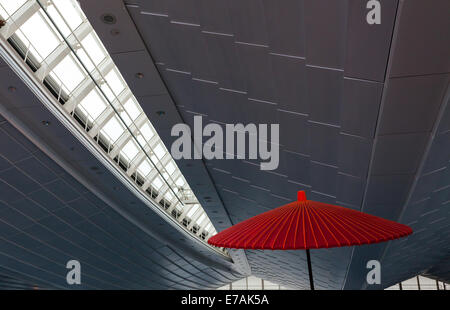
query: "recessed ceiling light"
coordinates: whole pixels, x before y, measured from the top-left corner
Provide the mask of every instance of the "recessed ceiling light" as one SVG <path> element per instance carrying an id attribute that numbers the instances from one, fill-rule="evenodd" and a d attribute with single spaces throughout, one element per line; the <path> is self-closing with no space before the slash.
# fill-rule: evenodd
<path id="1" fill-rule="evenodd" d="M 165 115 L 165 111 L 159 110 L 161 111 L 157 111 L 156 113 L 158 116 L 162 116 Z"/>
<path id="2" fill-rule="evenodd" d="M 106 24 L 115 24 L 116 22 L 116 17 L 113 15 L 108 13 L 106 14 L 105 14 L 101 16 L 101 20 Z"/>
<path id="3" fill-rule="evenodd" d="M 45 126 L 49 126 L 50 124 L 50 122 L 45 120 L 44 119 L 41 123 Z"/>
<path id="4" fill-rule="evenodd" d="M 136 78 L 141 79 L 145 76 L 144 75 L 142 72 L 139 72 L 135 74 Z"/>
<path id="5" fill-rule="evenodd" d="M 10 86 L 9 88 L 8 86 L 8 91 L 13 92 L 15 92 L 17 90 L 14 86 Z"/>

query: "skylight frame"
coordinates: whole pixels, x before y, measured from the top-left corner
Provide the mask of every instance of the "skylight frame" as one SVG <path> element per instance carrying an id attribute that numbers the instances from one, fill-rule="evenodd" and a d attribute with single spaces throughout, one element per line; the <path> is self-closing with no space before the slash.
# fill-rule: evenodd
<path id="1" fill-rule="evenodd" d="M 117 108 L 122 103 L 119 97 L 125 91 L 129 89 L 117 68 L 113 65 L 112 70 L 117 73 L 119 77 L 123 82 L 125 87 L 119 91 L 113 92 L 114 96 L 108 99 L 105 95 L 106 100 L 114 112 L 113 118 L 117 118 L 126 129 L 131 137 L 125 141 L 130 141 L 131 138 L 140 147 L 142 152 L 146 155 L 147 159 L 153 166 L 153 170 L 144 177 L 152 176 L 154 178 L 159 176 L 163 182 L 163 184 L 159 189 L 165 193 L 159 193 L 164 196 L 169 190 L 173 196 L 174 200 L 178 200 L 177 203 L 172 203 L 170 208 L 166 211 L 169 213 L 173 210 L 179 210 L 181 211 L 186 207 L 179 197 L 185 194 L 192 198 L 193 197 L 200 206 L 200 204 L 196 198 L 175 162 L 148 119 L 146 117 L 144 123 L 138 127 L 133 125 L 136 123 L 127 124 L 122 118 L 120 114 L 124 112 L 129 115 L 129 111 L 124 110 L 119 112 Z M 96 85 L 96 88 L 104 95 L 101 86 L 106 84 L 108 87 L 109 85 L 105 78 L 106 74 L 111 72 L 111 69 L 103 73 L 97 64 L 93 70 L 85 70 L 86 78 L 91 78 Z M 70 51 L 69 55 L 81 63 L 85 69 L 84 64 L 76 52 L 78 50 L 85 50 L 78 39 L 79 46 L 70 45 L 67 39 L 70 35 L 74 35 L 76 29 L 72 29 L 71 33 L 66 32 L 65 34 L 59 33 L 59 36 L 63 39 L 59 44 L 63 43 L 67 44 L 71 51 Z M 88 127 L 92 128 L 97 123 L 100 116 L 94 117 L 90 116 L 86 109 L 79 105 L 78 101 L 73 107 L 69 109 L 73 115 L 76 111 L 87 119 L 85 129 L 88 130 Z M 140 131 L 144 126 L 148 127 L 152 133 L 152 136 L 148 139 Z M 46 1 L 46 5 L 41 5 L 40 1 L 36 0 L 41 6 L 41 9 L 35 14 L 41 14 L 41 10 L 45 10 L 47 4 L 53 5 L 53 1 Z M 68 92 L 69 100 L 72 99 L 73 92 L 66 88 L 65 90 L 60 84 L 60 92 Z M 140 115 L 144 114 L 144 113 L 133 94 L 129 100 L 133 100 L 137 105 Z M 102 132 L 103 126 L 102 126 L 95 137 L 98 141 L 101 136 L 107 135 L 107 133 Z M 181 180 L 183 180 L 184 186 L 183 192 L 179 190 L 176 180 Z M 175 166 L 175 170 L 170 173 L 165 168 L 167 164 Z M 158 147 L 157 156 L 147 154 L 147 151 L 152 152 L 154 147 Z M 43 65 L 46 60 L 55 50 L 53 50 L 50 54 L 45 57 L 41 57 L 40 65 Z M 116 140 L 108 147 L 108 152 L 115 147 Z M 108 59 L 112 61 L 108 53 L 106 52 L 107 57 L 101 61 L 104 62 Z M 135 176 L 140 172 L 136 167 L 134 171 Z M 100 80 L 101 85 L 98 85 L 97 85 L 96 79 Z M 30 43 L 27 53 L 31 50 L 32 46 Z M 98 38 L 92 29 L 92 34 L 94 37 Z M 146 144 L 142 145 L 143 139 L 146 140 Z M 42 80 L 51 75 L 48 73 Z M 136 116 L 134 119 L 135 122 L 140 116 Z M 130 164 L 135 158 L 129 159 Z M 100 47 L 104 48 L 100 41 L 99 40 Z M 152 173 L 156 168 L 157 174 Z M 48 22 L 48 17 L 43 20 Z M 145 137 L 142 139 L 138 139 L 138 137 Z M 157 143 L 150 143 L 153 141 L 157 141 Z M 65 21 L 63 16 L 60 17 Z M 24 3 L 31 2 L 32 1 L 27 1 Z M 120 136 L 117 140 L 121 140 Z M 208 224 L 210 221 L 208 217 Z M 210 226 L 213 227 L 212 222 Z M 124 135 L 122 132 L 121 137 Z M 52 29 L 50 24 L 49 27 Z"/>

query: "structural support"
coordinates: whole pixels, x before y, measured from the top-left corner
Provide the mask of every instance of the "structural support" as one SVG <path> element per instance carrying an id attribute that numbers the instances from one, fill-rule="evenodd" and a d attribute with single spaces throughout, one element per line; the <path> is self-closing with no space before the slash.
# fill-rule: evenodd
<path id="1" fill-rule="evenodd" d="M 306 249 L 307 260 L 309 276 L 310 285 L 310 289 L 313 290 L 314 290 L 314 286 L 313 279 L 312 270 L 310 254 L 310 250 L 308 249 Z"/>

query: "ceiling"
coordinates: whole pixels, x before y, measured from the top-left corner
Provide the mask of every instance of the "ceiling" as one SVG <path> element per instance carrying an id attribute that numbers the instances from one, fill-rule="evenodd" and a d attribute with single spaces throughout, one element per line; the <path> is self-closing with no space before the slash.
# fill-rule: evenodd
<path id="1" fill-rule="evenodd" d="M 280 124 L 280 166 L 274 171 L 262 171 L 255 160 L 182 160 L 177 163 L 218 231 L 252 216 L 294 200 L 298 190 L 305 190 L 309 199 L 344 206 L 410 225 L 415 232 L 412 236 L 383 244 L 312 251 L 312 265 L 317 289 L 380 289 L 424 272 L 449 283 L 450 231 L 450 169 L 450 97 L 450 41 L 449 1 L 437 0 L 431 4 L 421 0 L 381 1 L 382 21 L 380 25 L 367 25 L 364 1 L 287 0 L 282 2 L 266 0 L 236 1 L 203 0 L 199 1 L 81 0 L 82 8 L 146 113 L 168 148 L 175 139 L 169 134 L 173 125 L 182 122 L 192 125 L 194 115 L 203 115 L 203 123 L 275 123 Z M 309 288 L 305 253 L 301 251 L 247 251 L 239 253 L 233 264 L 213 255 L 169 225 L 136 197 L 50 114 L 10 69 L 3 64 L 0 68 L 0 114 L 0 156 L 0 264 L 6 268 L 0 274 L 45 288 L 65 288 L 65 261 L 79 257 L 86 273 L 82 288 L 215 288 L 241 277 L 247 272 L 276 283 L 295 288 Z M 381 260 L 382 285 L 367 286 L 365 264 L 372 259 Z M 100 18 L 106 12 L 118 17 L 115 25 L 104 24 Z M 42 120 L 50 120 L 51 126 L 42 126 Z M 11 84 L 18 90 L 12 93 L 7 89 Z M 136 72 L 144 73 L 144 78 L 136 79 Z"/>

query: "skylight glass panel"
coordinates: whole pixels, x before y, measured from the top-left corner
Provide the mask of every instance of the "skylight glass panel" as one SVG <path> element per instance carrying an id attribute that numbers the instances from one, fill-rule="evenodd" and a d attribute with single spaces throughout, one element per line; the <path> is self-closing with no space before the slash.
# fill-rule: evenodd
<path id="1" fill-rule="evenodd" d="M 146 142 L 142 135 L 138 135 L 136 138 L 138 142 L 139 142 L 142 147 L 144 147 L 146 143 Z"/>
<path id="2" fill-rule="evenodd" d="M 8 15 L 11 15 L 19 9 L 27 0 L 7 0 L 1 2 L 1 5 Z M 2 16 L 5 17 L 7 16 Z"/>
<path id="3" fill-rule="evenodd" d="M 154 149 L 154 151 L 155 155 L 159 158 L 157 159 L 162 159 L 166 153 L 162 145 L 161 144 L 160 142 Z"/>
<path id="4" fill-rule="evenodd" d="M 106 57 L 106 53 L 105 53 L 104 49 L 99 41 L 96 37 L 94 33 L 91 33 L 85 37 L 81 42 L 81 44 L 85 50 L 92 60 L 95 65 L 99 65 Z"/>
<path id="5" fill-rule="evenodd" d="M 65 19 L 67 23 L 72 30 L 74 30 L 81 24 L 83 20 L 82 17 L 84 17 L 79 8 L 75 6 L 75 2 L 74 4 L 72 0 L 53 0 L 52 2 L 54 3 L 61 15 L 66 17 Z"/>
<path id="6" fill-rule="evenodd" d="M 92 72 L 95 68 L 95 66 L 88 56 L 84 50 L 85 49 L 79 49 L 75 51 L 77 55 L 80 59 L 80 60 L 89 72 Z"/>
<path id="7" fill-rule="evenodd" d="M 155 178 L 152 182 L 152 186 L 157 190 L 158 190 L 162 187 L 163 183 L 163 182 L 159 176 Z"/>
<path id="8" fill-rule="evenodd" d="M 45 58 L 58 46 L 60 42 L 56 34 L 52 30 L 46 21 L 41 15 L 40 11 L 36 13 L 21 26 L 20 29 L 30 42 L 37 51 L 39 55 L 34 55 L 40 57 L 39 61 Z"/>
<path id="9" fill-rule="evenodd" d="M 166 166 L 166 168 L 165 166 L 167 172 L 171 175 L 175 172 L 176 169 L 174 164 L 171 162 L 169 162 Z"/>
<path id="10" fill-rule="evenodd" d="M 146 176 L 151 172 L 152 168 L 149 161 L 146 159 L 139 165 L 137 169 L 140 174 L 144 176 Z"/>
<path id="11" fill-rule="evenodd" d="M 125 88 L 124 82 L 123 81 L 119 74 L 117 73 L 115 69 L 112 69 L 105 77 L 105 79 L 111 89 L 116 96 L 120 94 Z"/>
<path id="12" fill-rule="evenodd" d="M 196 222 L 199 226 L 202 222 L 206 217 L 206 213 L 203 212 L 199 218 L 198 218 Z"/>
<path id="13" fill-rule="evenodd" d="M 83 108 L 93 119 L 94 120 L 98 118 L 102 112 L 106 109 L 107 105 L 107 104 L 104 100 L 100 95 L 96 89 L 93 89 L 80 103 L 80 104 Z"/>
<path id="14" fill-rule="evenodd" d="M 171 201 L 174 197 L 174 196 L 170 190 L 164 195 L 164 198 L 168 200 L 169 201 Z"/>
<path id="15" fill-rule="evenodd" d="M 190 209 L 186 215 L 187 217 L 192 218 L 192 217 L 199 208 L 200 206 L 197 204 L 195 205 Z"/>
<path id="16" fill-rule="evenodd" d="M 106 123 L 101 132 L 110 138 L 112 143 L 116 142 L 119 137 L 124 133 L 125 129 L 123 125 L 121 123 L 116 116 L 114 116 Z"/>
<path id="17" fill-rule="evenodd" d="M 141 112 L 132 97 L 124 104 L 124 108 L 133 121 L 141 114 Z"/>
<path id="18" fill-rule="evenodd" d="M 150 158 L 153 163 L 155 163 L 159 160 L 158 159 L 155 155 L 151 155 Z"/>
<path id="19" fill-rule="evenodd" d="M 176 183 L 176 185 L 182 188 L 184 188 L 185 184 L 186 184 L 183 178 L 181 177 L 179 177 L 175 183 Z"/>
<path id="20" fill-rule="evenodd" d="M 47 7 L 47 11 L 51 17 L 53 21 L 57 24 L 58 29 L 60 30 L 64 37 L 68 37 L 71 33 L 72 32 L 64 20 L 61 16 L 57 11 L 55 7 L 51 5 Z"/>
<path id="21" fill-rule="evenodd" d="M 133 160 L 138 153 L 139 151 L 137 147 L 135 142 L 132 140 L 130 140 L 123 148 L 121 152 L 124 155 L 128 158 L 129 161 Z"/>
<path id="22" fill-rule="evenodd" d="M 154 136 L 154 132 L 153 131 L 148 123 L 145 123 L 140 129 L 140 131 L 146 140 L 148 141 Z"/>
<path id="23" fill-rule="evenodd" d="M 109 85 L 104 82 L 106 81 L 103 81 L 99 84 L 101 84 L 101 89 L 107 98 L 110 102 L 114 101 L 115 97 L 114 94 L 111 90 Z"/>
<path id="24" fill-rule="evenodd" d="M 124 109 L 119 109 L 123 111 L 121 113 L 120 111 L 120 115 L 122 119 L 127 126 L 130 126 L 132 124 L 132 120 L 125 111 L 122 110 Z"/>
<path id="25" fill-rule="evenodd" d="M 68 54 L 54 69 L 53 72 L 62 82 L 69 92 L 72 92 L 81 82 L 85 77 L 80 67 L 75 60 L 72 55 Z"/>

